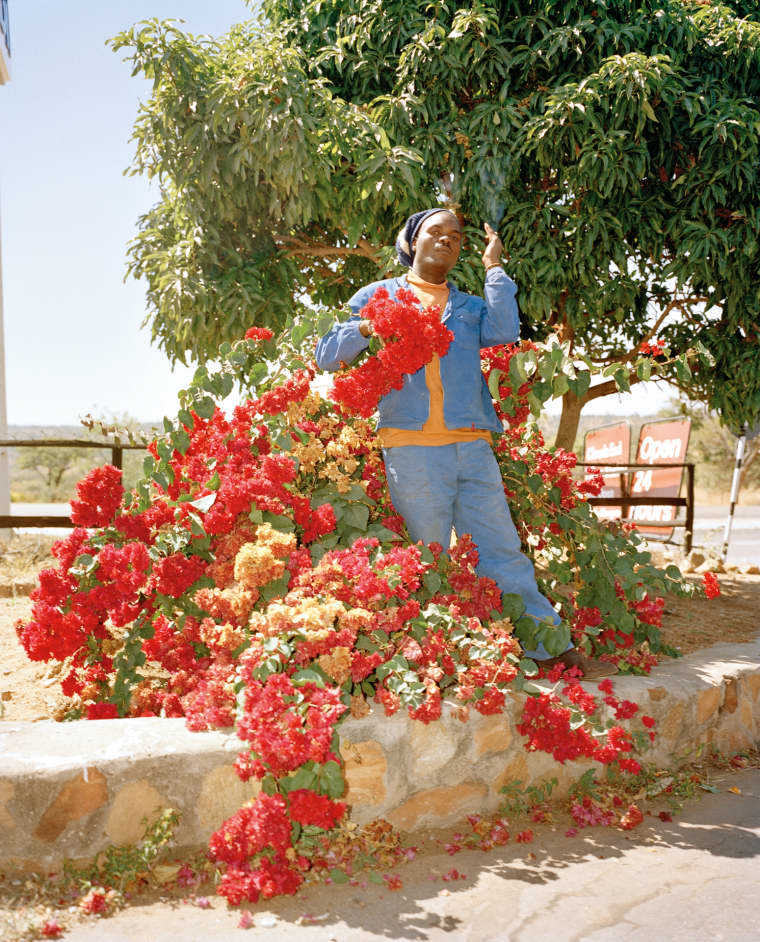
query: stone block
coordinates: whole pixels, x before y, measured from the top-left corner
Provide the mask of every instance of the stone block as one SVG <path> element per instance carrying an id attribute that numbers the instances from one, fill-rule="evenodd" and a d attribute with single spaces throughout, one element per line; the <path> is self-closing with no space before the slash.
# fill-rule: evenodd
<path id="1" fill-rule="evenodd" d="M 162 810 L 172 806 L 147 780 L 143 779 L 124 786 L 116 793 L 110 807 L 105 827 L 108 838 L 113 844 L 122 845 L 138 842 L 143 836 L 147 826 L 155 822 Z"/>
<path id="2" fill-rule="evenodd" d="M 676 702 L 658 722 L 656 731 L 658 736 L 656 741 L 658 745 L 669 745 L 674 744 L 677 740 L 682 728 L 685 712 L 685 705 L 681 702 Z"/>
<path id="3" fill-rule="evenodd" d="M 448 765 L 457 753 L 459 744 L 456 733 L 461 733 L 461 728 L 452 728 L 452 722 L 460 723 L 445 716 L 436 722 L 427 725 L 420 722 L 413 722 L 409 742 L 415 776 L 426 778 Z"/>
<path id="4" fill-rule="evenodd" d="M 697 705 L 697 723 L 701 725 L 709 720 L 719 709 L 721 698 L 721 689 L 718 685 L 702 691 L 698 694 Z"/>
<path id="5" fill-rule="evenodd" d="M 4 831 L 9 831 L 15 829 L 16 823 L 12 815 L 7 807 L 7 803 L 13 799 L 15 792 L 15 787 L 11 781 L 0 781 L 0 828 Z"/>
<path id="6" fill-rule="evenodd" d="M 760 697 L 760 673 L 747 674 L 744 679 L 751 696 L 753 700 L 758 700 Z"/>
<path id="7" fill-rule="evenodd" d="M 725 711 L 732 714 L 736 711 L 738 704 L 738 684 L 736 679 L 732 679 L 727 682 L 721 711 Z"/>
<path id="8" fill-rule="evenodd" d="M 239 778 L 232 764 L 217 766 L 206 774 L 202 782 L 196 809 L 198 823 L 204 830 L 213 831 L 217 830 L 225 820 L 232 816 L 237 810 L 256 796 L 260 791 L 260 783 L 254 778 L 245 783 Z"/>
<path id="9" fill-rule="evenodd" d="M 705 555 L 699 551 L 693 550 L 685 560 L 684 571 L 689 572 L 694 571 L 696 568 L 704 563 L 706 559 Z"/>
<path id="10" fill-rule="evenodd" d="M 351 804 L 381 805 L 387 800 L 387 786 L 386 782 L 387 762 L 384 750 L 378 742 L 370 740 L 353 743 L 345 739 L 341 744 L 341 755 L 345 762 L 345 775 L 347 783 L 345 798 Z"/>
<path id="11" fill-rule="evenodd" d="M 747 730 L 752 731 L 754 730 L 756 723 L 751 701 L 746 697 L 741 697 L 739 703 L 739 715 L 741 723 Z"/>
<path id="12" fill-rule="evenodd" d="M 456 786 L 433 788 L 419 792 L 385 816 L 393 826 L 403 831 L 413 831 L 425 823 L 437 825 L 452 823 L 459 820 L 469 813 L 482 811 L 482 803 L 489 791 L 485 785 L 472 782 L 464 782 Z"/>
<path id="13" fill-rule="evenodd" d="M 69 824 L 90 814 L 105 804 L 108 798 L 108 792 L 105 776 L 95 767 L 89 767 L 83 772 L 66 782 L 42 815 L 34 832 L 36 838 L 46 843 L 53 843 L 59 838 Z"/>
<path id="14" fill-rule="evenodd" d="M 522 749 L 507 765 L 503 766 L 491 783 L 491 789 L 493 794 L 499 794 L 502 788 L 506 785 L 519 781 L 523 788 L 527 785 L 532 777 L 529 767 L 529 754 Z"/>
<path id="15" fill-rule="evenodd" d="M 504 752 L 508 750 L 513 740 L 513 736 L 510 719 L 504 714 L 498 714 L 484 717 L 475 729 L 473 737 L 473 752 L 476 759 L 489 753 L 498 752 Z"/>
<path id="16" fill-rule="evenodd" d="M 654 688 L 650 688 L 648 691 L 649 699 L 655 702 L 658 702 L 666 698 L 667 694 L 667 690 L 662 687 L 658 687 Z"/>

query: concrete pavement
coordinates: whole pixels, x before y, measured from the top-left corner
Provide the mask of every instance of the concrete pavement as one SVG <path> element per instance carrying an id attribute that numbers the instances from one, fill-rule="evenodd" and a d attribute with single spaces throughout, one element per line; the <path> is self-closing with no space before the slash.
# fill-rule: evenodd
<path id="1" fill-rule="evenodd" d="M 563 836 L 564 827 L 533 826 L 537 836 L 533 844 L 511 844 L 488 853 L 465 851 L 450 857 L 437 844 L 397 871 L 404 887 L 395 893 L 370 883 L 366 888 L 348 886 L 310 886 L 296 898 L 272 901 L 253 908 L 254 928 L 238 930 L 239 911 L 227 911 L 218 899 L 208 909 L 174 901 L 131 906 L 113 917 L 70 930 L 64 937 L 72 942 L 202 942 L 249 938 L 277 942 L 366 942 L 393 939 L 438 942 L 698 942 L 750 942 L 760 938 L 758 883 L 760 856 L 760 769 L 726 775 L 717 794 L 708 794 L 670 823 L 649 817 L 632 832 L 600 828 L 588 829 L 569 839 Z M 448 883 L 440 878 L 454 867 L 467 876 Z M 304 913 L 318 919 L 304 925 Z"/>

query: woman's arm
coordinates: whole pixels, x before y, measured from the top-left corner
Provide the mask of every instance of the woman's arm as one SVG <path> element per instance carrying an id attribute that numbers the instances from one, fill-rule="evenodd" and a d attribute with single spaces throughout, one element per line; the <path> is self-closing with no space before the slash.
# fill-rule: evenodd
<path id="1" fill-rule="evenodd" d="M 485 299 L 485 310 L 481 322 L 480 346 L 484 347 L 515 342 L 519 339 L 520 328 L 518 306 L 516 300 L 517 287 L 501 267 L 492 267 L 487 271 L 484 289 Z"/>
<path id="2" fill-rule="evenodd" d="M 318 342 L 316 349 L 316 363 L 321 370 L 334 371 L 338 370 L 342 363 L 349 364 L 369 345 L 370 329 L 369 322 L 360 318 L 357 313 L 367 304 L 378 285 L 374 283 L 362 288 L 348 301 L 348 305 L 355 315 L 344 322 L 336 322 L 333 326 Z"/>
<path id="3" fill-rule="evenodd" d="M 485 299 L 485 311 L 481 321 L 481 347 L 516 342 L 519 338 L 519 312 L 516 300 L 517 287 L 501 267 L 501 259 L 504 253 L 503 245 L 496 231 L 487 222 L 484 226 L 487 238 L 487 243 L 482 258 L 486 271 L 484 291 Z"/>

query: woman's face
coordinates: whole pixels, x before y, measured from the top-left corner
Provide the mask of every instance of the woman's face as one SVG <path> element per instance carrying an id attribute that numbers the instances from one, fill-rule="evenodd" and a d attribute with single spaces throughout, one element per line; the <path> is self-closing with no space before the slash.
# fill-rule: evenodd
<path id="1" fill-rule="evenodd" d="M 432 265 L 436 267 L 445 268 L 446 272 L 452 269 L 458 260 L 461 247 L 462 236 L 461 227 L 457 218 L 450 212 L 443 211 L 429 216 L 423 223 L 412 244 L 415 264 L 420 263 L 427 266 Z"/>

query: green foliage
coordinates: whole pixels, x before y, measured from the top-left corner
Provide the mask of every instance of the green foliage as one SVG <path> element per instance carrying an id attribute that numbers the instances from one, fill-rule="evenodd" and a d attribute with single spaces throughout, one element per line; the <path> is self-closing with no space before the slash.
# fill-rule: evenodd
<path id="1" fill-rule="evenodd" d="M 143 837 L 137 844 L 110 845 L 96 857 L 95 862 L 91 865 L 80 868 L 68 861 L 64 865 L 64 875 L 67 881 L 82 889 L 87 889 L 93 886 L 110 887 L 121 891 L 141 878 L 149 876 L 152 867 L 158 860 L 164 848 L 173 841 L 179 821 L 179 814 L 173 809 L 164 809 L 151 825 L 143 818 L 145 829 Z"/>
<path id="2" fill-rule="evenodd" d="M 316 305 L 336 306 L 361 284 L 395 269 L 390 246 L 401 219 L 421 205 L 444 201 L 461 209 L 469 244 L 454 276 L 463 288 L 480 291 L 483 270 L 471 260 L 481 246 L 481 222 L 497 224 L 510 257 L 524 318 L 539 337 L 554 328 L 601 367 L 616 362 L 618 385 L 647 378 L 628 371 L 628 356 L 654 329 L 680 355 L 699 339 L 716 361 L 694 373 L 674 365 L 667 377 L 717 410 L 732 425 L 760 416 L 759 285 L 760 18 L 757 2 L 704 4 L 691 0 L 529 0 L 473 3 L 360 0 L 267 0 L 262 19 L 236 27 L 221 40 L 193 39 L 171 23 L 143 22 L 112 41 L 155 86 L 135 126 L 136 155 L 131 171 L 159 179 L 162 200 L 144 217 L 130 251 L 131 272 L 146 279 L 153 337 L 172 359 L 205 359 L 253 323 L 277 326 L 307 297 Z M 617 388 L 605 383 L 603 390 L 565 393 L 585 401 Z"/>
<path id="3" fill-rule="evenodd" d="M 516 816 L 527 814 L 537 807 L 544 805 L 549 799 L 554 788 L 558 785 L 558 780 L 555 776 L 550 779 L 544 780 L 522 788 L 522 780 L 514 780 L 503 786 L 500 790 L 504 797 L 499 809 L 500 813 Z"/>

